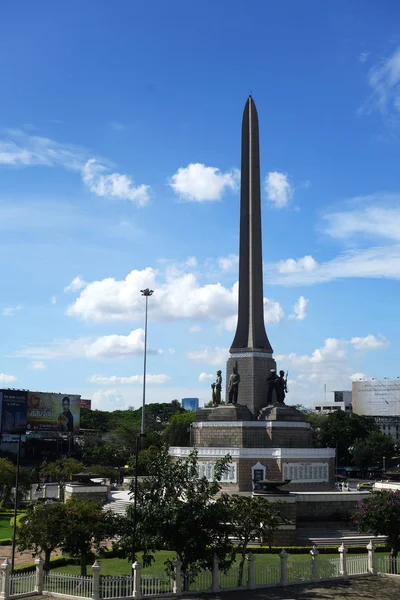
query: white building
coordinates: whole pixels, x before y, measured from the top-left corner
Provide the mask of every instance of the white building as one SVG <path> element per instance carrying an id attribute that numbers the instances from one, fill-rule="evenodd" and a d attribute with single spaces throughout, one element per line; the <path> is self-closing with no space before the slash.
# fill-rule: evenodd
<path id="1" fill-rule="evenodd" d="M 338 410 L 342 410 L 347 412 L 351 412 L 352 408 L 352 391 L 333 391 L 330 400 L 325 399 L 323 402 L 315 403 L 313 407 L 314 412 L 326 414 Z"/>
<path id="2" fill-rule="evenodd" d="M 385 379 L 381 380 L 374 379 L 366 381 L 365 380 L 353 382 L 353 412 L 360 415 L 370 416 L 374 417 L 381 431 L 386 434 L 391 435 L 395 443 L 400 443 L 400 379 L 393 380 Z"/>

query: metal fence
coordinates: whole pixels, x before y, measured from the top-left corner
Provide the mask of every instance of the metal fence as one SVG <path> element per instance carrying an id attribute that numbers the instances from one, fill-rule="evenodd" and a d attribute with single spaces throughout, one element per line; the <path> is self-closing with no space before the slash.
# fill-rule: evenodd
<path id="1" fill-rule="evenodd" d="M 302 561 L 290 562 L 290 559 L 287 565 L 288 581 L 289 583 L 305 581 L 309 581 L 312 580 L 312 569 L 310 560 L 306 561 Z"/>
<path id="2" fill-rule="evenodd" d="M 368 574 L 368 557 L 365 555 L 357 555 L 355 556 L 347 556 L 347 560 L 346 562 L 348 575 Z"/>
<path id="3" fill-rule="evenodd" d="M 336 578 L 340 577 L 340 558 L 324 558 L 319 555 L 318 568 L 320 578 L 325 579 L 332 578 Z"/>
<path id="4" fill-rule="evenodd" d="M 389 555 L 390 556 L 382 556 L 377 559 L 377 570 L 379 573 L 392 574 L 400 575 L 400 559 L 394 557 Z"/>
<path id="5" fill-rule="evenodd" d="M 28 573 L 19 573 L 11 575 L 10 580 L 10 588 L 9 595 L 13 596 L 17 596 L 22 594 L 35 593 L 36 577 L 36 572 L 30 572 Z"/>
<path id="6" fill-rule="evenodd" d="M 164 594 L 169 594 L 173 593 L 173 580 L 165 574 L 141 574 L 141 592 L 143 596 L 148 596 Z"/>
<path id="7" fill-rule="evenodd" d="M 187 572 L 183 575 L 182 580 L 182 589 L 187 592 L 191 591 L 196 592 L 206 592 L 211 590 L 212 584 L 212 572 L 209 570 L 204 570 L 199 572 Z"/>
<path id="8" fill-rule="evenodd" d="M 99 587 L 100 597 L 104 599 L 116 599 L 121 598 L 128 597 L 132 595 L 133 585 L 133 579 L 131 575 L 127 576 L 100 576 L 100 582 Z"/>
<path id="9" fill-rule="evenodd" d="M 44 576 L 44 582 L 43 587 L 44 591 L 57 593 L 70 596 L 78 596 L 91 599 L 93 591 L 93 578 L 91 577 L 72 575 L 61 573 L 46 573 Z"/>
<path id="10" fill-rule="evenodd" d="M 279 564 L 271 566 L 257 565 L 254 566 L 254 581 L 255 585 L 259 586 L 272 585 L 278 585 L 280 582 L 281 573 Z"/>
<path id="11" fill-rule="evenodd" d="M 226 571 L 219 571 L 219 587 L 222 589 L 244 587 L 242 586 L 247 586 L 248 573 L 248 569 L 246 568 L 241 569 L 240 567 L 233 567 Z"/>

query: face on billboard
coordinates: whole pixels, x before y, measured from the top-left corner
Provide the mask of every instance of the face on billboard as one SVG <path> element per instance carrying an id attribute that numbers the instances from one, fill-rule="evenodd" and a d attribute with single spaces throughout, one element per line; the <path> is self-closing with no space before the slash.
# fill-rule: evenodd
<path id="1" fill-rule="evenodd" d="M 27 429 L 30 431 L 48 431 L 75 432 L 79 431 L 80 417 L 80 395 L 70 395 L 47 393 L 33 392 L 29 392 L 28 399 L 27 421 L 28 421 Z"/>

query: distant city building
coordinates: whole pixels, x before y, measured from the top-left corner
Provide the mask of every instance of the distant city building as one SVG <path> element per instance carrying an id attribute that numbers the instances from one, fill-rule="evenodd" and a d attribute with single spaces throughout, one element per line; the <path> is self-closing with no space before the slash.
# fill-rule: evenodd
<path id="1" fill-rule="evenodd" d="M 382 380 L 374 379 L 353 382 L 353 412 L 360 415 L 373 416 L 375 420 L 382 432 L 391 436 L 395 443 L 400 443 L 400 379 L 393 380 L 385 379 Z"/>
<path id="2" fill-rule="evenodd" d="M 321 413 L 329 413 L 334 411 L 341 410 L 348 412 L 352 411 L 352 391 L 334 391 L 329 393 L 333 394 L 332 395 L 329 400 L 324 400 L 323 402 L 315 403 L 313 407 L 314 412 Z"/>
<path id="3" fill-rule="evenodd" d="M 183 398 L 181 404 L 182 408 L 186 410 L 195 411 L 199 410 L 199 398 Z"/>

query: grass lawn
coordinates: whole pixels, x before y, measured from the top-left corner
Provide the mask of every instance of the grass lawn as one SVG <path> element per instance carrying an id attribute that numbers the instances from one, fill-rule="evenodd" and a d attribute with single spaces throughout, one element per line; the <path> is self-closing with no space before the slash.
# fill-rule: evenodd
<path id="1" fill-rule="evenodd" d="M 108 559 L 100 559 L 101 571 L 101 575 L 129 575 L 131 570 L 130 561 L 116 558 L 110 558 Z M 165 569 L 164 562 L 169 558 L 174 558 L 174 552 L 168 551 L 159 551 L 155 556 L 155 560 L 151 566 L 143 570 L 144 573 L 153 574 L 163 574 Z M 278 554 L 257 554 L 255 564 L 265 566 L 272 566 L 280 564 L 280 558 Z M 69 565 L 51 570 L 54 572 L 76 574 L 80 574 L 80 569 L 79 565 Z M 290 556 L 290 563 L 310 562 L 311 558 L 309 554 L 294 554 Z M 338 553 L 319 555 L 320 562 L 332 558 L 339 558 Z M 141 562 L 141 554 L 138 554 L 138 561 Z M 91 570 L 89 566 L 87 574 L 91 574 Z M 237 566 L 240 560 L 238 557 Z"/>
<path id="2" fill-rule="evenodd" d="M 7 538 L 11 538 L 13 533 L 13 530 L 11 526 L 10 528 L 10 520 L 9 518 L 7 519 L 0 519 L 0 539 Z"/>

